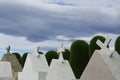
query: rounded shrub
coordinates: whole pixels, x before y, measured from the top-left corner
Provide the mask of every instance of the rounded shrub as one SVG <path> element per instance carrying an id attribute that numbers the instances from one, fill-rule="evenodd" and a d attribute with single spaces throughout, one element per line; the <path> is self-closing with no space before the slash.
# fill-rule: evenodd
<path id="1" fill-rule="evenodd" d="M 12 54 L 16 56 L 17 59 L 20 63 L 21 55 L 19 53 L 15 52 L 13 53 Z"/>
<path id="2" fill-rule="evenodd" d="M 43 54 L 43 52 L 39 51 L 38 54 Z"/>
<path id="3" fill-rule="evenodd" d="M 25 62 L 28 54 L 28 52 L 27 52 L 25 53 L 24 53 L 22 57 L 20 59 L 21 66 L 24 67 Z"/>
<path id="4" fill-rule="evenodd" d="M 52 59 L 58 59 L 58 55 L 56 51 L 48 51 L 45 55 L 46 59 L 48 63 L 49 66 L 51 63 Z"/>
<path id="5" fill-rule="evenodd" d="M 120 36 L 118 36 L 115 42 L 115 49 L 120 55 Z"/>
<path id="6" fill-rule="evenodd" d="M 99 51 L 100 48 L 96 43 L 98 39 L 104 43 L 105 39 L 104 37 L 100 36 L 96 36 L 92 38 L 90 42 L 89 51 L 89 55 L 90 59 L 96 49 L 98 49 Z"/>
<path id="7" fill-rule="evenodd" d="M 74 73 L 77 79 L 79 79 L 88 62 L 89 61 L 89 57 L 88 53 L 89 47 L 88 43 L 84 42 L 86 41 L 81 40 L 77 40 L 73 42 L 71 46 L 70 55 L 70 63 Z"/>
<path id="8" fill-rule="evenodd" d="M 22 57 L 21 56 L 19 53 L 15 52 L 13 53 L 11 53 L 15 55 L 18 60 Z"/>
<path id="9" fill-rule="evenodd" d="M 63 57 L 64 59 L 69 61 L 70 57 L 70 51 L 67 49 L 66 48 L 64 53 L 63 51 Z"/>

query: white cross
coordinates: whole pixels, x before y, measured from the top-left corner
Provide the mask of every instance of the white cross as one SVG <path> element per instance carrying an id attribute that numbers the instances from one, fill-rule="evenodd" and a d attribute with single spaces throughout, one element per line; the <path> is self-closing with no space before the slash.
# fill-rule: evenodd
<path id="1" fill-rule="evenodd" d="M 101 50 L 99 50 L 103 53 L 105 53 L 109 54 L 109 57 L 112 53 L 112 52 L 107 46 L 108 44 L 109 46 L 109 44 L 111 40 L 111 39 L 107 37 L 104 43 L 99 40 L 98 39 L 96 43 L 100 48 L 101 46 Z"/>
<path id="2" fill-rule="evenodd" d="M 63 44 L 62 42 L 60 49 L 57 51 L 60 53 L 59 56 L 59 61 L 63 63 L 64 62 L 63 53 L 64 51 L 65 53 L 65 50 L 63 46 Z"/>

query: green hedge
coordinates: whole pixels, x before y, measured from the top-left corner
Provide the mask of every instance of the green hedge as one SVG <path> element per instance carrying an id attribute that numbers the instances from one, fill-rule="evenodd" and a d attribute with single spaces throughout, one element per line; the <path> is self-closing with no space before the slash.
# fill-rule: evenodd
<path id="1" fill-rule="evenodd" d="M 53 51 L 48 51 L 45 55 L 47 61 L 49 66 L 51 63 L 52 59 L 58 59 L 58 55 L 57 52 Z"/>
<path id="2" fill-rule="evenodd" d="M 98 39 L 103 42 L 105 41 L 105 38 L 101 36 L 96 36 L 92 38 L 90 42 L 89 53 L 89 55 L 90 59 L 96 49 L 98 49 L 99 51 L 100 48 L 96 43 Z"/>
<path id="3" fill-rule="evenodd" d="M 115 49 L 120 55 L 120 36 L 118 36 L 115 42 Z"/>
<path id="4" fill-rule="evenodd" d="M 81 40 L 77 40 L 73 42 L 71 46 L 70 55 L 70 63 L 74 73 L 77 79 L 79 79 L 88 62 L 89 61 L 89 57 L 88 53 L 89 47 L 88 43 L 84 42 L 86 41 Z"/>
<path id="5" fill-rule="evenodd" d="M 20 59 L 21 66 L 24 67 L 25 62 L 28 54 L 28 52 L 27 52 L 25 53 L 24 53 L 22 57 Z"/>
<path id="6" fill-rule="evenodd" d="M 14 54 L 19 62 L 20 64 L 21 55 L 19 53 L 15 52 L 11 54 Z"/>
<path id="7" fill-rule="evenodd" d="M 67 49 L 66 48 L 64 53 L 63 51 L 63 57 L 64 59 L 69 61 L 70 57 L 70 51 Z"/>

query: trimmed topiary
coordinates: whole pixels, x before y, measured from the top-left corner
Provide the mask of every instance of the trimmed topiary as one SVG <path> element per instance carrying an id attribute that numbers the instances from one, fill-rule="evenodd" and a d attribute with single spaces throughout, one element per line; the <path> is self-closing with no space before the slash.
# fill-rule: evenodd
<path id="1" fill-rule="evenodd" d="M 20 64 L 21 55 L 19 53 L 15 52 L 13 53 L 11 53 L 15 55 L 19 62 Z"/>
<path id="2" fill-rule="evenodd" d="M 86 41 L 81 40 L 77 40 L 73 42 L 71 46 L 70 55 L 70 63 L 74 73 L 77 79 L 79 79 L 88 62 L 89 61 L 89 57 L 88 53 L 89 47 L 88 43 L 84 42 Z"/>
<path id="3" fill-rule="evenodd" d="M 120 36 L 118 36 L 115 42 L 115 49 L 120 55 Z"/>
<path id="4" fill-rule="evenodd" d="M 14 54 L 17 58 L 17 59 L 21 58 L 21 55 L 19 53 L 15 52 L 11 54 Z"/>
<path id="5" fill-rule="evenodd" d="M 67 49 L 66 48 L 64 53 L 63 51 L 63 57 L 64 59 L 69 61 L 70 57 L 70 51 Z"/>
<path id="6" fill-rule="evenodd" d="M 90 42 L 89 51 L 89 55 L 90 59 L 96 49 L 98 49 L 99 51 L 100 48 L 96 43 L 98 39 L 104 43 L 105 39 L 104 37 L 100 36 L 96 36 L 92 38 Z"/>
<path id="7" fill-rule="evenodd" d="M 25 52 L 21 58 L 20 57 L 20 62 L 23 68 L 25 63 L 28 53 L 27 51 L 26 54 Z"/>
<path id="8" fill-rule="evenodd" d="M 38 54 L 45 54 L 43 52 L 39 51 Z"/>
<path id="9" fill-rule="evenodd" d="M 56 51 L 48 51 L 45 55 L 46 59 L 48 63 L 49 66 L 51 63 L 52 59 L 58 59 L 58 55 Z"/>

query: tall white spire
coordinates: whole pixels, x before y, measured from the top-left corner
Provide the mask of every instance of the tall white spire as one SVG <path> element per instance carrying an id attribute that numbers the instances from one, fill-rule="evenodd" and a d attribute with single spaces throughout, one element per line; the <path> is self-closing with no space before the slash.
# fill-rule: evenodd
<path id="1" fill-rule="evenodd" d="M 65 50 L 63 46 L 63 44 L 62 42 L 60 49 L 58 50 L 59 56 L 59 61 L 63 63 L 64 62 L 63 53 L 64 51 L 65 53 Z"/>

